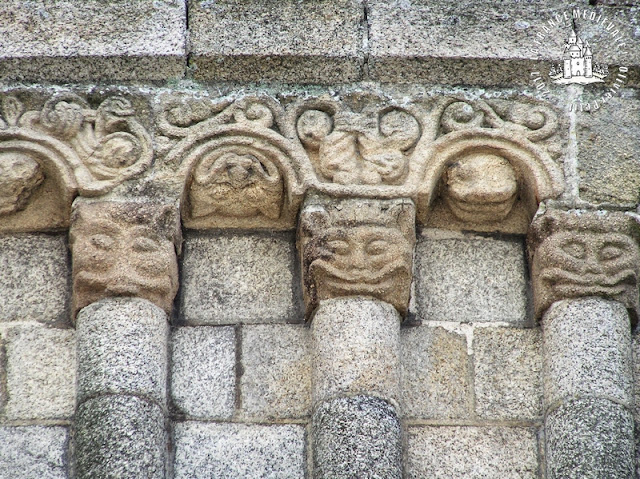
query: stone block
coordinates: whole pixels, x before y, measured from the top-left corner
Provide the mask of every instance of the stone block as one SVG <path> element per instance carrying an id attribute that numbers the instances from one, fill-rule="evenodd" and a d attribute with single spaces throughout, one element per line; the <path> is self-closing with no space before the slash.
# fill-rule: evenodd
<path id="1" fill-rule="evenodd" d="M 190 324 L 221 325 L 241 322 L 250 323 L 271 323 L 302 319 L 298 307 L 294 302 L 294 280 L 293 271 L 295 254 L 293 244 L 288 238 L 277 236 L 272 237 L 247 235 L 239 235 L 211 237 L 194 235 L 186 237 L 182 270 L 182 312 L 184 320 Z"/>
<path id="2" fill-rule="evenodd" d="M 630 326 L 627 312 L 622 304 L 598 298 L 579 299 L 555 302 L 543 317 L 544 337 L 544 391 L 546 404 L 552 406 L 564 399 L 587 396 L 611 398 L 631 407 L 633 390 Z"/>
<path id="3" fill-rule="evenodd" d="M 422 82 L 450 84 L 505 85 L 530 85 L 530 75 L 532 71 L 548 72 L 551 65 L 559 62 L 563 49 L 563 43 L 571 32 L 572 8 L 576 7 L 588 14 L 592 11 L 581 1 L 564 2 L 561 6 L 551 0 L 528 2 L 512 0 L 495 4 L 491 2 L 433 2 L 424 0 L 398 1 L 374 0 L 368 2 L 369 43 L 370 47 L 369 70 L 373 79 L 388 82 Z M 640 65 L 640 54 L 633 47 L 636 43 L 633 30 L 637 9 L 627 7 L 619 8 L 599 6 L 597 12 L 614 22 L 617 28 L 626 33 L 627 49 L 618 49 L 602 23 L 581 19 L 577 21 L 580 34 L 603 51 L 610 65 Z M 550 28 L 548 34 L 542 29 L 557 15 L 562 16 L 566 11 L 567 16 L 562 22 Z M 545 35 L 541 41 L 538 34 Z"/>
<path id="4" fill-rule="evenodd" d="M 621 405 L 602 399 L 582 399 L 567 402 L 547 415 L 545 422 L 547 477 L 551 479 L 573 479 L 596 478 L 627 479 L 634 477 L 635 460 L 634 425 L 632 414 Z"/>
<path id="5" fill-rule="evenodd" d="M 314 411 L 313 424 L 314 477 L 321 479 L 344 477 L 358 477 L 402 478 L 402 458 L 400 421 L 393 406 L 381 399 L 364 396 L 356 396 L 348 398 L 340 398 L 324 402 Z"/>
<path id="6" fill-rule="evenodd" d="M 0 299 L 0 321 L 36 321 L 50 323 L 66 321 L 68 317 L 70 292 L 69 277 L 68 252 L 64 235 L 24 234 L 0 237 Z"/>
<path id="7" fill-rule="evenodd" d="M 10 420 L 61 419 L 70 418 L 74 412 L 76 396 L 76 346 L 75 330 L 53 329 L 38 325 L 25 325 L 24 323 L 0 330 L 0 335 L 5 345 L 6 351 L 7 402 L 4 414 Z"/>
<path id="8" fill-rule="evenodd" d="M 100 477 L 143 477 L 153 479 L 165 478 L 165 456 L 166 446 L 164 413 L 158 405 L 133 396 L 123 396 L 113 395 L 90 399 L 79 406 L 75 417 L 76 429 L 75 435 L 76 459 L 76 471 L 78 479 L 92 479 Z"/>
<path id="9" fill-rule="evenodd" d="M 32 426 L 28 427 L 0 427 L 0 436 L 0 478 L 7 479 L 67 479 L 69 475 L 67 450 L 68 432 L 66 428 L 60 427 L 51 427 Z"/>
<path id="10" fill-rule="evenodd" d="M 305 477 L 306 462 L 305 451 L 305 428 L 300 425 L 250 425 L 226 423 L 209 423 L 185 422 L 175 424 L 175 450 L 174 479 L 189 479 L 194 477 L 223 478 L 254 478 L 263 477 L 288 479 Z"/>
<path id="11" fill-rule="evenodd" d="M 472 408 L 471 364 L 467 351 L 466 337 L 443 328 L 423 326 L 401 330 L 402 394 L 402 411 L 407 418 L 418 419 L 453 418 L 464 418 L 470 416 Z"/>
<path id="12" fill-rule="evenodd" d="M 419 479 L 431 477 L 446 478 L 484 479 L 488 478 L 537 479 L 539 474 L 537 433 L 535 428 L 523 427 L 510 427 L 438 426 L 414 426 L 407 429 L 407 479 Z"/>
<path id="13" fill-rule="evenodd" d="M 379 397 L 393 402 L 399 400 L 400 350 L 400 316 L 394 307 L 387 303 L 370 299 L 352 297 L 321 301 L 311 324 L 311 332 L 313 347 L 313 365 L 312 380 L 314 405 L 321 401 L 338 396 L 354 395 L 358 394 Z"/>
<path id="14" fill-rule="evenodd" d="M 364 8 L 360 0 L 337 0 L 301 3 L 290 0 L 278 2 L 221 1 L 189 0 L 190 65 L 197 80 L 266 81 L 282 81 L 292 83 L 317 83 L 350 82 L 361 78 L 364 59 L 363 45 L 364 35 Z"/>
<path id="15" fill-rule="evenodd" d="M 7 80 L 80 82 L 102 80 L 162 80 L 183 76 L 186 64 L 186 11 L 185 0 L 134 0 L 126 3 L 118 2 L 58 0 L 43 3 L 6 0 L 0 13 L 0 79 Z"/>
<path id="16" fill-rule="evenodd" d="M 542 417 L 542 341 L 539 329 L 493 328 L 476 328 L 474 332 L 473 347 L 473 355 L 475 378 L 476 413 L 484 419 L 524 420 L 536 421 Z"/>
<path id="17" fill-rule="evenodd" d="M 182 327 L 174 330 L 172 337 L 171 395 L 174 406 L 182 413 L 190 417 L 205 419 L 228 419 L 234 414 L 236 375 L 236 358 L 235 333 L 233 327 Z"/>
<path id="18" fill-rule="evenodd" d="M 162 405 L 166 403 L 167 354 L 168 330 L 167 317 L 163 310 L 146 300 L 134 298 L 107 298 L 83 308 L 76 319 L 78 362 L 78 403 L 82 403 L 85 399 L 102 394 L 128 394 L 146 396 Z"/>
<path id="19" fill-rule="evenodd" d="M 481 239 L 476 240 L 419 238 L 416 248 L 416 297 L 418 318 L 423 320 L 438 321 L 473 322 L 506 322 L 522 326 L 527 320 L 527 278 L 523 242 L 513 240 Z"/>
<path id="20" fill-rule="evenodd" d="M 303 325 L 247 325 L 242 327 L 242 360 L 243 374 L 240 381 L 241 401 L 243 411 L 247 416 L 258 419 L 302 418 L 310 414 L 311 406 L 311 368 L 310 335 L 309 329 Z"/>
<path id="21" fill-rule="evenodd" d="M 580 179 L 579 191 L 581 199 L 596 203 L 611 203 L 634 204 L 640 202 L 640 126 L 637 119 L 640 114 L 640 102 L 635 91 L 627 88 L 609 100 L 602 110 L 593 112 L 578 111 L 577 118 L 578 171 Z M 585 95 L 582 100 L 586 103 L 595 98 L 599 98 L 608 91 L 603 88 Z"/>

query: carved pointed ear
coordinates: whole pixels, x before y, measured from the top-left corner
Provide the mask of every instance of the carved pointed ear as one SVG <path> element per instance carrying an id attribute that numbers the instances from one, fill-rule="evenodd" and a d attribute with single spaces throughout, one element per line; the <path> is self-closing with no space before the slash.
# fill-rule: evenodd
<path id="1" fill-rule="evenodd" d="M 161 232 L 169 241 L 173 242 L 176 248 L 176 252 L 180 255 L 182 239 L 180 223 L 176 207 L 169 205 L 164 205 L 154 219 L 156 231 Z"/>
<path id="2" fill-rule="evenodd" d="M 413 239 L 415 236 L 415 207 L 412 201 L 407 201 L 392 206 L 389 212 L 393 217 L 394 215 L 398 227 L 405 237 Z"/>
<path id="3" fill-rule="evenodd" d="M 306 235 L 312 235 L 317 232 L 328 229 L 329 223 L 329 213 L 321 206 L 315 205 L 306 208 L 303 212 L 300 219 L 300 224 L 301 232 Z"/>

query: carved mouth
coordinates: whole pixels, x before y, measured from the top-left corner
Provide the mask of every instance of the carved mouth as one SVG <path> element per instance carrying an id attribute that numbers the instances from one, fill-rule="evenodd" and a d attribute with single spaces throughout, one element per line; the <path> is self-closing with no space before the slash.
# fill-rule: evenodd
<path id="1" fill-rule="evenodd" d="M 169 293 L 172 288 L 169 278 L 163 279 L 151 280 L 143 278 L 130 274 L 125 277 L 119 276 L 110 276 L 100 275 L 86 271 L 81 271 L 74 276 L 74 286 L 102 292 L 110 296 L 140 296 L 141 294 L 150 293 L 157 295 L 164 295 Z"/>
<path id="2" fill-rule="evenodd" d="M 543 281 L 549 284 L 552 289 L 557 292 L 563 294 L 570 294 L 578 288 L 581 295 L 594 295 L 617 296 L 624 293 L 629 286 L 634 286 L 637 281 L 637 273 L 631 269 L 624 270 L 614 275 L 596 274 L 584 274 L 580 275 L 557 268 L 551 268 L 542 272 L 540 276 Z"/>
<path id="3" fill-rule="evenodd" d="M 350 283 L 374 285 L 378 285 L 383 282 L 388 281 L 390 276 L 408 274 L 408 270 L 404 264 L 389 264 L 378 270 L 354 270 L 346 271 L 335 267 L 325 260 L 316 260 L 309 268 L 310 275 L 320 274 L 326 277 L 327 280 L 336 284 L 349 283 L 348 287 L 351 287 Z M 353 287 L 361 287 L 354 284 Z"/>

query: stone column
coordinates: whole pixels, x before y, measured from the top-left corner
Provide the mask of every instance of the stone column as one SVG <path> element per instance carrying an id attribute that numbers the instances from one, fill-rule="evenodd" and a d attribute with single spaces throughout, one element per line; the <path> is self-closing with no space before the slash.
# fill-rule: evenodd
<path id="1" fill-rule="evenodd" d="M 630 217 L 620 213 L 574 211 L 568 212 L 548 211 L 534 220 L 529 237 L 534 304 L 537 317 L 542 318 L 544 345 L 544 379 L 546 466 L 548 479 L 626 479 L 634 477 L 634 434 L 632 408 L 631 329 L 637 320 L 638 304 L 638 275 L 640 271 L 640 257 L 635 235 L 636 226 Z"/>
<path id="2" fill-rule="evenodd" d="M 70 234 L 73 282 L 73 310 L 77 332 L 78 383 L 75 428 L 75 469 L 77 479 L 114 478 L 164 478 L 166 455 L 166 401 L 168 318 L 177 289 L 178 276 L 175 246 L 180 241 L 179 226 L 175 209 L 165 206 L 124 203 L 101 202 L 79 205 L 74 209 Z"/>
<path id="3" fill-rule="evenodd" d="M 402 478 L 401 430 L 398 407 L 399 389 L 399 340 L 400 324 L 408 306 L 412 273 L 412 259 L 415 240 L 415 206 L 409 200 L 333 200 L 312 198 L 307 200 L 301 213 L 298 238 L 307 315 L 310 319 L 313 344 L 313 412 L 312 421 L 314 468 L 314 478 L 363 477 Z"/>

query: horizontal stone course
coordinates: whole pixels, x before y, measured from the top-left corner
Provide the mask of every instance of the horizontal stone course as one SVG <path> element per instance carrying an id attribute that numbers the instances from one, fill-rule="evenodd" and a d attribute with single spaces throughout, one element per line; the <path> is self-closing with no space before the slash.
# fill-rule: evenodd
<path id="1" fill-rule="evenodd" d="M 186 11 L 185 0 L 137 0 L 119 2 L 56 0 L 48 2 L 5 0 L 0 11 L 0 80 L 53 81 L 84 81 L 107 80 L 117 81 L 136 80 L 164 80 L 174 77 L 182 77 L 186 66 Z"/>
<path id="2" fill-rule="evenodd" d="M 187 236 L 185 240 L 182 268 L 182 283 L 181 312 L 185 322 L 197 325 L 218 325 L 240 323 L 281 323 L 302 318 L 294 302 L 294 280 L 293 273 L 295 253 L 292 241 L 280 236 L 238 235 L 227 236 Z"/>
<path id="3" fill-rule="evenodd" d="M 310 330 L 304 325 L 244 325 L 242 329 L 242 351 L 241 358 L 243 373 L 240 380 L 241 402 L 243 413 L 250 417 L 261 420 L 267 419 L 300 418 L 309 415 L 311 407 L 311 367 Z"/>
<path id="4" fill-rule="evenodd" d="M 0 478 L 7 479 L 66 479 L 70 477 L 67 451 L 69 436 L 67 428 L 57 427 L 27 426 L 29 427 L 0 427 Z"/>
<path id="5" fill-rule="evenodd" d="M 227 423 L 212 423 L 182 422 L 174 425 L 174 444 L 175 450 L 174 479 L 190 479 L 196 477 L 203 477 L 219 479 L 231 478 L 246 479 L 262 477 L 276 479 L 305 478 L 306 461 L 305 452 L 305 428 L 300 425 L 251 425 Z"/>
<path id="6" fill-rule="evenodd" d="M 535 428 L 519 427 L 501 427 L 489 426 L 485 427 L 463 426 L 414 426 L 407 429 L 407 479 L 419 479 L 433 477 L 452 479 L 456 478 L 475 479 L 497 478 L 504 479 L 537 479 L 539 475 L 537 433 Z"/>
<path id="7" fill-rule="evenodd" d="M 527 278 L 523 242 L 514 240 L 482 239 L 435 239 L 420 237 L 417 242 L 415 256 L 416 269 L 414 278 L 416 291 L 417 318 L 427 321 L 477 322 L 505 322 L 517 325 L 525 325 L 527 318 Z"/>
<path id="8" fill-rule="evenodd" d="M 0 318 L 0 322 L 11 321 L 36 321 L 49 324 L 68 321 L 69 300 L 70 296 L 69 280 L 70 272 L 68 264 L 68 254 L 65 235 L 27 234 L 0 236 Z"/>
<path id="9" fill-rule="evenodd" d="M 233 327 L 204 327 L 182 327 L 173 331 L 171 342 L 171 395 L 173 406 L 188 417 L 206 419 L 228 419 L 233 415 L 235 404 L 236 370 L 236 337 Z"/>
<path id="10" fill-rule="evenodd" d="M 265 81 L 271 80 L 298 83 L 317 83 L 350 82 L 361 78 L 364 59 L 363 45 L 364 29 L 362 24 L 364 17 L 364 8 L 360 0 L 334 0 L 326 2 L 298 2 L 291 0 L 276 2 L 253 2 L 189 0 L 190 62 L 189 66 L 194 78 L 201 80 Z"/>
<path id="11" fill-rule="evenodd" d="M 0 328 L 0 342 L 4 344 L 6 355 L 6 374 L 7 400 L 3 415 L 9 420 L 27 420 L 68 419 L 74 415 L 76 395 L 76 337 L 74 329 L 55 329 L 33 324 L 16 323 L 9 327 Z"/>

